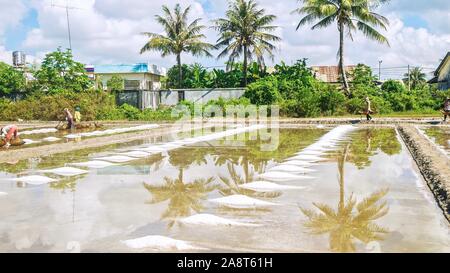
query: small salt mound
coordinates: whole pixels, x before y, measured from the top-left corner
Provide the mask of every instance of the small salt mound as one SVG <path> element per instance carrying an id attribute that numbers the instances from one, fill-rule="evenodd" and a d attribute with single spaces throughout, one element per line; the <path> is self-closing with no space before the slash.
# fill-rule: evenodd
<path id="1" fill-rule="evenodd" d="M 36 143 L 40 143 L 40 141 L 36 141 L 29 139 L 24 139 L 21 141 L 25 142 L 25 145 L 35 144 Z"/>
<path id="2" fill-rule="evenodd" d="M 210 199 L 209 201 L 217 204 L 231 208 L 242 209 L 261 208 L 265 208 L 273 206 L 278 206 L 279 204 L 274 203 L 260 200 L 248 197 L 249 196 L 241 195 L 233 195 L 231 196 L 214 199 Z"/>
<path id="3" fill-rule="evenodd" d="M 51 137 L 46 137 L 48 138 L 44 138 L 43 141 L 49 142 L 53 142 L 61 140 L 59 139 L 61 138 Z"/>
<path id="4" fill-rule="evenodd" d="M 320 146 L 312 146 L 314 147 L 309 147 L 304 149 L 303 151 L 306 152 L 325 152 L 333 150 L 333 148 L 328 148 Z"/>
<path id="5" fill-rule="evenodd" d="M 112 166 L 116 166 L 118 164 L 110 163 L 110 162 L 94 160 L 95 161 L 91 161 L 79 163 L 72 163 L 71 165 L 77 166 L 80 167 L 86 167 L 95 169 L 99 169 Z"/>
<path id="6" fill-rule="evenodd" d="M 298 155 L 306 155 L 319 156 L 323 154 L 325 152 L 323 151 L 319 151 L 309 150 L 306 150 L 302 151 L 298 153 L 295 154 Z"/>
<path id="7" fill-rule="evenodd" d="M 127 247 L 135 249 L 139 249 L 146 248 L 159 251 L 166 251 L 175 250 L 179 251 L 192 250 L 201 250 L 204 248 L 197 247 L 188 242 L 174 239 L 168 237 L 160 236 L 147 236 L 130 240 L 122 241 Z"/>
<path id="8" fill-rule="evenodd" d="M 299 160 L 316 161 L 321 161 L 325 159 L 323 158 L 318 156 L 310 155 L 297 155 L 295 156 L 290 158 L 290 159 L 295 160 Z"/>
<path id="9" fill-rule="evenodd" d="M 122 156 L 118 155 L 120 156 L 108 156 L 100 158 L 96 158 L 96 160 L 100 160 L 117 163 L 123 163 L 131 161 L 136 160 L 136 158 L 134 158 L 126 156 Z"/>
<path id="10" fill-rule="evenodd" d="M 4 192 L 0 192 L 0 196 L 4 196 L 8 195 L 8 194 Z"/>
<path id="11" fill-rule="evenodd" d="M 162 148 L 164 148 L 170 150 L 176 149 L 181 147 L 183 145 L 179 145 L 171 143 L 166 143 L 166 144 L 159 146 Z"/>
<path id="12" fill-rule="evenodd" d="M 83 136 L 80 134 L 68 134 L 70 135 L 66 135 L 65 138 L 70 139 L 75 139 L 80 138 Z"/>
<path id="13" fill-rule="evenodd" d="M 316 170 L 309 169 L 293 165 L 285 164 L 281 164 L 270 169 L 270 171 L 286 172 L 299 173 L 309 173 L 316 172 Z"/>
<path id="14" fill-rule="evenodd" d="M 234 220 L 224 218 L 209 214 L 198 214 L 180 220 L 181 224 L 192 225 L 198 225 L 219 226 L 242 226 L 255 227 L 260 225 L 248 223 L 244 223 Z"/>
<path id="15" fill-rule="evenodd" d="M 138 151 L 130 151 L 132 152 L 121 153 L 120 155 L 139 158 L 144 158 L 150 156 L 151 154 L 146 152 Z"/>
<path id="16" fill-rule="evenodd" d="M 45 129 L 40 129 L 27 131 L 23 131 L 18 134 L 20 135 L 26 135 L 39 134 L 50 133 L 57 132 L 58 130 L 54 128 L 43 128 Z"/>
<path id="17" fill-rule="evenodd" d="M 137 151 L 141 151 L 155 153 L 159 153 L 167 151 L 167 149 L 163 147 L 155 146 L 149 146 L 151 147 L 147 147 L 139 149 L 134 149 Z"/>
<path id="18" fill-rule="evenodd" d="M 33 185 L 40 185 L 49 183 L 57 181 L 58 180 L 54 179 L 44 176 L 32 175 L 34 176 L 28 176 L 20 177 L 12 179 L 12 181 L 24 182 Z"/>
<path id="19" fill-rule="evenodd" d="M 289 160 L 287 161 L 286 161 L 282 164 L 286 164 L 290 165 L 306 167 L 314 166 L 317 164 L 306 161 L 296 160 Z"/>
<path id="20" fill-rule="evenodd" d="M 44 170 L 40 172 L 47 173 L 52 173 L 57 175 L 70 177 L 71 176 L 75 176 L 88 173 L 88 171 L 80 169 L 69 167 L 64 167 L 55 169 L 48 170 Z"/>
<path id="21" fill-rule="evenodd" d="M 292 190 L 296 190 L 305 189 L 306 187 L 297 186 L 293 186 L 281 185 L 270 182 L 264 181 L 258 181 L 256 182 L 255 182 L 239 185 L 240 188 L 251 190 L 258 192 L 271 192 L 275 191 Z"/>
<path id="22" fill-rule="evenodd" d="M 299 180 L 314 179 L 314 177 L 303 175 L 296 175 L 288 173 L 282 172 L 268 172 L 260 175 L 261 178 L 273 181 L 292 181 Z"/>

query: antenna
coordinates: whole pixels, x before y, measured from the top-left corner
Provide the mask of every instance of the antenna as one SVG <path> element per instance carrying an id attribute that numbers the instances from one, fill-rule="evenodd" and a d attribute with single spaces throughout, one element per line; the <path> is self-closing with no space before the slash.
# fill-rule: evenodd
<path id="1" fill-rule="evenodd" d="M 82 8 L 77 7 L 69 5 L 69 0 L 65 0 L 66 4 L 64 5 L 59 5 L 54 3 L 54 0 L 51 0 L 51 7 L 62 8 L 66 10 L 67 25 L 68 33 L 69 47 L 72 52 L 72 43 L 71 34 L 70 21 L 69 10 L 76 10 L 74 9 L 82 10 Z"/>

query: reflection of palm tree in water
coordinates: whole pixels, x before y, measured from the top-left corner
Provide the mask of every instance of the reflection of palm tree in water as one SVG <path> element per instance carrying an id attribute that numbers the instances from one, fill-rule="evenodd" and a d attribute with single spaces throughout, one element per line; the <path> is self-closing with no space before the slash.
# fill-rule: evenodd
<path id="1" fill-rule="evenodd" d="M 213 178 L 203 179 L 197 179 L 189 183 L 185 183 L 183 179 L 183 172 L 181 168 L 180 170 L 178 178 L 174 179 L 168 178 L 169 177 L 164 178 L 165 182 L 164 186 L 155 186 L 144 183 L 144 187 L 152 194 L 152 199 L 147 203 L 152 204 L 157 204 L 169 200 L 169 204 L 168 207 L 161 217 L 163 219 L 169 219 L 169 227 L 172 227 L 175 223 L 176 218 L 189 216 L 193 214 L 193 212 L 201 212 L 203 209 L 202 201 L 206 199 L 208 194 L 217 188 L 213 184 L 212 186 Z"/>
<path id="2" fill-rule="evenodd" d="M 255 176 L 254 172 L 250 172 L 249 169 L 248 164 L 244 162 L 243 167 L 244 173 L 244 177 L 241 177 L 236 170 L 235 165 L 229 162 L 227 165 L 227 167 L 229 174 L 229 178 L 222 176 L 218 176 L 223 183 L 225 187 L 221 186 L 219 190 L 222 195 L 227 196 L 235 194 L 248 195 L 246 196 L 256 197 L 275 198 L 280 196 L 282 194 L 279 192 L 268 192 L 270 193 L 257 192 L 250 190 L 244 189 L 239 186 L 256 180 L 256 176 Z"/>
<path id="3" fill-rule="evenodd" d="M 329 234 L 329 238 L 330 250 L 334 252 L 355 252 L 354 238 L 366 244 L 383 240 L 383 235 L 387 234 L 388 230 L 374 223 L 374 221 L 384 216 L 388 213 L 388 207 L 386 202 L 380 203 L 381 199 L 388 193 L 388 189 L 381 190 L 372 194 L 359 203 L 352 195 L 345 202 L 344 181 L 344 166 L 347 156 L 348 150 L 347 146 L 342 157 L 338 161 L 340 194 L 338 207 L 336 211 L 331 207 L 327 205 L 314 203 L 314 206 L 321 212 L 317 213 L 312 210 L 300 208 L 308 220 L 304 225 L 312 234 L 316 235 Z"/>

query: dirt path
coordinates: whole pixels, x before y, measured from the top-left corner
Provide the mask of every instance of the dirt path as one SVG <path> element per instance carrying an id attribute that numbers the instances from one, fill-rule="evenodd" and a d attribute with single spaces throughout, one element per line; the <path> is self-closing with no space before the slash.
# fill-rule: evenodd
<path id="1" fill-rule="evenodd" d="M 400 125 L 398 128 L 401 135 L 411 153 L 428 185 L 435 196 L 446 217 L 450 222 L 450 160 L 447 156 L 440 152 L 436 146 L 417 130 L 417 128 L 411 125 Z"/>

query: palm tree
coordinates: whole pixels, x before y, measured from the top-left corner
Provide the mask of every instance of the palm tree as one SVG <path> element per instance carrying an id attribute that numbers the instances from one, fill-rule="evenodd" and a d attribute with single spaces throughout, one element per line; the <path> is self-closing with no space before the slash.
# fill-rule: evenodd
<path id="1" fill-rule="evenodd" d="M 142 54 L 148 51 L 160 51 L 163 57 L 170 55 L 176 55 L 177 63 L 179 71 L 179 79 L 178 87 L 182 89 L 182 69 L 181 54 L 184 52 L 190 53 L 194 56 L 212 56 L 209 51 L 215 48 L 214 45 L 202 41 L 207 37 L 201 33 L 205 26 L 199 24 L 201 20 L 201 17 L 196 19 L 190 23 L 188 23 L 188 17 L 191 7 L 189 6 L 183 11 L 179 3 L 175 7 L 173 13 L 165 4 L 162 8 L 164 16 L 156 15 L 156 21 L 164 27 L 165 35 L 147 32 L 142 33 L 150 38 L 141 50 L 141 54 Z"/>
<path id="2" fill-rule="evenodd" d="M 271 43 L 282 39 L 270 33 L 276 30 L 277 26 L 270 25 L 277 17 L 273 15 L 266 15 L 264 9 L 259 9 L 257 3 L 253 0 L 235 0 L 230 2 L 225 18 L 218 19 L 214 21 L 215 29 L 220 32 L 220 37 L 217 42 L 217 48 L 225 47 L 219 55 L 219 59 L 229 54 L 229 60 L 227 64 L 227 69 L 233 66 L 235 60 L 243 55 L 243 83 L 245 87 L 248 82 L 247 78 L 248 64 L 255 56 L 256 60 L 261 67 L 265 66 L 264 55 L 267 54 L 273 59 L 273 51 L 276 47 Z"/>
<path id="3" fill-rule="evenodd" d="M 301 208 L 301 210 L 308 219 L 304 226 L 313 234 L 316 235 L 329 234 L 329 242 L 331 251 L 336 252 L 355 252 L 354 238 L 366 244 L 384 239 L 383 235 L 388 234 L 388 230 L 374 223 L 374 221 L 384 216 L 388 213 L 388 207 L 386 202 L 379 203 L 388 192 L 387 188 L 374 193 L 358 203 L 356 199 L 351 195 L 346 202 L 344 188 L 344 167 L 348 152 L 348 145 L 344 151 L 343 156 L 339 158 L 338 162 L 339 178 L 339 186 L 340 190 L 339 197 L 339 202 L 336 210 L 330 206 L 325 204 L 318 204 L 314 203 L 314 205 L 321 213 L 316 213 L 315 211 Z"/>
<path id="4" fill-rule="evenodd" d="M 237 171 L 234 164 L 228 161 L 227 167 L 229 174 L 229 178 L 223 176 L 219 176 L 220 180 L 224 185 L 219 188 L 219 193 L 224 196 L 228 196 L 236 194 L 242 195 L 246 195 L 252 197 L 277 198 L 283 194 L 280 192 L 258 192 L 242 188 L 240 186 L 251 182 L 252 181 L 256 181 L 256 175 L 252 172 L 250 172 L 248 166 L 246 167 L 242 161 L 242 166 L 244 174 L 243 178 Z"/>
<path id="5" fill-rule="evenodd" d="M 389 24 L 389 20 L 385 17 L 372 11 L 376 6 L 389 0 L 298 0 L 305 4 L 292 12 L 302 15 L 306 14 L 300 21 L 297 27 L 297 31 L 302 25 L 314 23 L 312 30 L 327 27 L 336 22 L 340 37 L 340 42 L 338 54 L 339 58 L 339 68 L 344 88 L 349 93 L 349 86 L 344 63 L 344 35 L 347 34 L 353 41 L 353 32 L 359 30 L 367 37 L 381 43 L 389 44 L 387 38 L 378 32 L 375 28 L 380 27 L 385 30 Z"/>
<path id="6" fill-rule="evenodd" d="M 410 86 L 411 89 L 415 89 L 425 83 L 426 83 L 426 75 L 427 74 L 423 73 L 422 68 L 418 67 L 414 67 L 409 73 L 405 73 L 404 76 L 405 77 L 403 80 L 406 85 Z"/>
<path id="7" fill-rule="evenodd" d="M 212 177 L 204 179 L 197 179 L 191 182 L 185 182 L 183 176 L 181 169 L 177 178 L 173 179 L 166 177 L 164 178 L 165 182 L 163 186 L 155 186 L 145 183 L 143 185 L 146 190 L 152 195 L 152 199 L 147 202 L 149 204 L 157 204 L 162 202 L 169 201 L 168 207 L 161 217 L 163 219 L 169 219 L 169 228 L 174 225 L 177 218 L 189 216 L 195 212 L 197 213 L 201 212 L 204 208 L 202 201 L 206 199 L 209 193 L 215 190 L 216 187 L 213 183 L 213 179 Z"/>

